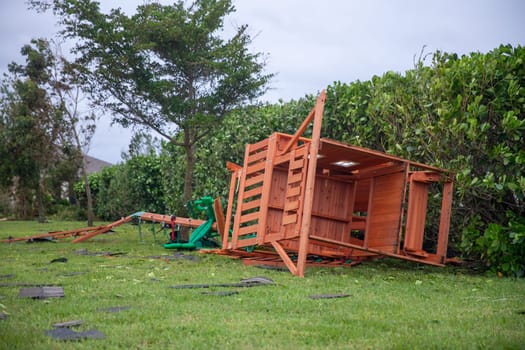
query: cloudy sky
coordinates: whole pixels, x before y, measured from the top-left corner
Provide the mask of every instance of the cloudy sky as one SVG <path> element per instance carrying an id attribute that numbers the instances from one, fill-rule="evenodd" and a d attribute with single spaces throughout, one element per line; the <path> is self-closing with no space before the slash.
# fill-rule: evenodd
<path id="1" fill-rule="evenodd" d="M 389 70 L 402 72 L 413 67 L 414 60 L 425 46 L 425 54 L 438 50 L 463 54 L 474 52 L 486 52 L 502 44 L 525 45 L 525 1 L 519 0 L 329 0 L 322 1 L 305 0 L 234 0 L 237 11 L 224 22 L 226 32 L 242 24 L 248 24 L 253 38 L 252 51 L 268 53 L 267 71 L 278 74 L 271 84 L 272 89 L 264 96 L 263 100 L 273 102 L 300 98 L 306 94 L 316 93 L 335 81 L 348 82 L 370 79 L 374 75 L 380 75 Z M 5 72 L 9 61 L 21 61 L 20 48 L 34 37 L 52 37 L 57 30 L 54 19 L 48 14 L 39 14 L 26 10 L 23 0 L 0 0 L 0 72 Z M 89 151 L 92 156 L 115 163 L 119 162 L 121 152 L 126 151 L 131 132 L 115 126 L 111 126 L 103 117 Z M 101 0 L 101 9 L 106 10 L 115 7 L 120 7 L 129 14 L 144 0 Z M 159 1 L 165 5 L 172 1 Z"/>

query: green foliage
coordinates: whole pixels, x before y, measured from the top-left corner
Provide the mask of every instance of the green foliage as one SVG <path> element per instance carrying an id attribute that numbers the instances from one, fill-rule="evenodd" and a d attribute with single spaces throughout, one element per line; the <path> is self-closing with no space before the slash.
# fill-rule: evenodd
<path id="1" fill-rule="evenodd" d="M 522 277 L 525 275 L 525 217 L 517 217 L 511 212 L 507 212 L 508 222 L 506 225 L 494 223 L 488 223 L 482 235 L 476 228 L 476 223 L 479 225 L 479 216 L 477 222 L 472 222 L 470 226 L 465 228 L 461 245 L 466 252 L 483 260 L 492 271 L 500 273 L 504 275 Z"/>
<path id="2" fill-rule="evenodd" d="M 223 30 L 223 18 L 235 10 L 230 0 L 196 0 L 189 3 L 179 0 L 170 5 L 164 5 L 154 2 L 138 6 L 133 16 L 128 16 L 119 9 L 114 9 L 108 14 L 101 12 L 98 2 L 93 1 L 59 0 L 51 2 L 38 0 L 31 0 L 29 5 L 43 11 L 51 9 L 62 26 L 62 36 L 75 39 L 74 52 L 78 54 L 76 63 L 82 68 L 82 78 L 95 103 L 112 112 L 114 121 L 126 126 L 136 126 L 154 132 L 173 144 L 182 148 L 186 156 L 184 198 L 189 201 L 192 194 L 196 144 L 214 129 L 229 111 L 262 95 L 272 75 L 264 73 L 265 61 L 262 53 L 252 53 L 247 49 L 251 41 L 246 25 L 238 27 L 232 37 L 226 39 Z"/>
<path id="3" fill-rule="evenodd" d="M 110 167 L 103 168 L 100 172 L 88 176 L 94 200 L 94 211 L 99 218 L 106 220 L 114 220 L 138 211 L 144 211 L 160 213 L 164 213 L 166 208 L 162 191 L 163 185 L 163 177 L 161 173 L 160 158 L 154 155 L 146 156 L 134 156 L 124 163 Z M 75 190 L 81 199 L 81 203 L 85 206 L 85 191 L 83 181 L 75 184 Z"/>
<path id="4" fill-rule="evenodd" d="M 468 237 L 469 244 L 479 245 L 464 253 L 477 252 L 488 263 L 505 273 L 516 274 L 522 267 L 509 267 L 502 262 L 488 257 L 492 255 L 486 251 L 493 241 L 508 242 L 508 229 L 510 222 L 505 214 L 508 210 L 516 217 L 525 216 L 525 178 L 523 173 L 525 152 L 525 48 L 506 46 L 498 48 L 486 54 L 476 53 L 460 57 L 456 55 L 436 52 L 429 67 L 419 61 L 414 69 L 403 74 L 388 72 L 380 77 L 373 77 L 371 81 L 346 84 L 336 83 L 328 88 L 328 93 L 324 134 L 336 139 L 388 152 L 409 159 L 449 169 L 456 172 L 454 207 L 451 234 L 452 243 L 457 243 L 464 239 L 459 233 L 476 222 L 481 228 L 470 233 L 478 237 Z M 516 250 L 507 253 L 516 254 Z"/>
<path id="5" fill-rule="evenodd" d="M 56 58 L 51 49 L 49 42 L 43 39 L 33 39 L 31 43 L 23 46 L 21 52 L 25 59 L 25 64 L 11 63 L 0 88 L 0 157 L 2 161 L 0 165 L 0 188 L 16 187 L 15 191 L 17 207 L 14 214 L 21 218 L 32 218 L 34 211 L 38 212 L 39 221 L 44 221 L 46 212 L 50 208 L 48 199 L 50 183 L 60 167 L 66 163 L 64 155 L 71 142 L 69 125 L 63 116 L 62 106 L 55 98 L 56 92 L 60 89 L 53 75 L 56 67 Z"/>

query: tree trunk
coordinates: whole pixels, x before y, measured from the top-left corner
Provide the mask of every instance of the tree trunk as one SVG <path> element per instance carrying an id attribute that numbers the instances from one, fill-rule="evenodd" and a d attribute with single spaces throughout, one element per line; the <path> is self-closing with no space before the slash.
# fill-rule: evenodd
<path id="1" fill-rule="evenodd" d="M 44 197 L 44 186 L 43 182 L 44 180 L 44 176 L 41 176 L 39 180 L 38 186 L 37 189 L 37 195 L 38 215 L 38 223 L 42 223 L 46 222 L 45 212 Z"/>
<path id="2" fill-rule="evenodd" d="M 190 130 L 184 129 L 185 137 L 185 145 L 184 145 L 186 156 L 186 167 L 184 189 L 183 198 L 184 204 L 192 200 L 193 182 L 193 174 L 195 166 L 195 149 L 194 144 L 191 143 L 190 134 Z"/>
<path id="3" fill-rule="evenodd" d="M 93 225 L 94 219 L 93 206 L 93 202 L 89 181 L 85 167 L 84 162 L 82 162 L 81 170 L 83 179 L 85 185 L 85 189 L 87 201 L 87 223 L 88 227 L 94 226 Z"/>

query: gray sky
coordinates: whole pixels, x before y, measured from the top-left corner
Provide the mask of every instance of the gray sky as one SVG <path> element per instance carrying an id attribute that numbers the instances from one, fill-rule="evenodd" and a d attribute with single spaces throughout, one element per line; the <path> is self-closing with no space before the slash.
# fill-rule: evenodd
<path id="1" fill-rule="evenodd" d="M 513 0 L 327 0 L 323 2 L 310 0 L 234 0 L 237 11 L 225 21 L 225 30 L 230 31 L 238 25 L 248 24 L 253 41 L 252 51 L 268 53 L 267 72 L 278 73 L 271 85 L 272 89 L 262 99 L 273 102 L 300 98 L 306 94 L 315 93 L 336 81 L 349 83 L 356 80 L 368 80 L 374 75 L 380 75 L 389 70 L 403 72 L 413 67 L 414 59 L 426 45 L 425 52 L 430 53 L 438 50 L 463 54 L 474 52 L 487 52 L 502 44 L 525 45 L 525 1 Z M 0 5 L 0 72 L 5 72 L 10 61 L 21 61 L 20 48 L 34 37 L 51 37 L 56 30 L 52 16 L 48 14 L 39 14 L 26 10 L 22 0 L 1 0 Z M 115 163 L 119 161 L 121 152 L 126 151 L 131 132 L 115 126 L 110 127 L 106 117 L 101 119 L 89 152 L 92 156 Z M 103 10 L 121 6 L 129 15 L 143 0 L 111 1 L 101 0 Z M 159 1 L 165 5 L 172 1 Z"/>

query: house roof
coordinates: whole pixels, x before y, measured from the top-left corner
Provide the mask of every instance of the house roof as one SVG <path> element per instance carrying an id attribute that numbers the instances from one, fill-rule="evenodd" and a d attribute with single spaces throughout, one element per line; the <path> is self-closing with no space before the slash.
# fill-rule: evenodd
<path id="1" fill-rule="evenodd" d="M 84 165 L 86 169 L 87 174 L 90 174 L 95 173 L 101 171 L 102 168 L 111 166 L 114 165 L 110 163 L 100 159 L 84 154 L 83 157 Z"/>

